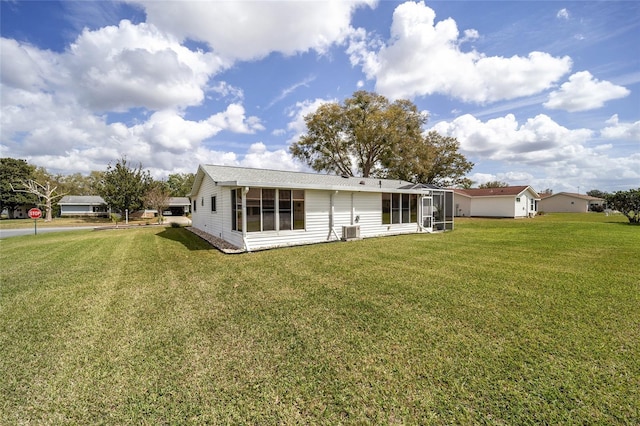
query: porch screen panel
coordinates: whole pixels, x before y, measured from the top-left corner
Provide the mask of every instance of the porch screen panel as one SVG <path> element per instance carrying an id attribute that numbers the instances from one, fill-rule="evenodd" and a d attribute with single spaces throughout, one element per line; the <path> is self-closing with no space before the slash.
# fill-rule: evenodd
<path id="1" fill-rule="evenodd" d="M 413 223 L 417 223 L 418 221 L 418 195 L 416 194 L 410 194 L 409 198 L 410 202 L 410 222 Z"/>
<path id="2" fill-rule="evenodd" d="M 382 193 L 382 224 L 390 224 L 391 222 L 391 194 L 389 193 Z"/>
<path id="3" fill-rule="evenodd" d="M 402 212 L 402 223 L 409 223 L 410 221 L 410 207 L 409 202 L 410 198 L 409 195 L 411 194 L 402 194 L 401 198 L 402 200 L 401 210 Z"/>
<path id="4" fill-rule="evenodd" d="M 291 190 L 279 190 L 278 197 L 278 204 L 279 226 L 279 230 L 292 230 L 292 205 Z"/>
<path id="5" fill-rule="evenodd" d="M 265 231 L 275 230 L 275 197 L 276 189 L 262 189 L 262 230 Z"/>
<path id="6" fill-rule="evenodd" d="M 246 199 L 247 229 L 247 232 L 255 232 L 261 230 L 261 190 L 258 188 L 252 188 L 247 192 Z"/>
<path id="7" fill-rule="evenodd" d="M 401 201 L 401 194 L 391 194 L 392 196 L 392 223 L 400 223 L 401 218 L 400 213 L 401 215 L 401 209 L 400 205 Z"/>
<path id="8" fill-rule="evenodd" d="M 293 202 L 293 229 L 305 229 L 305 195 L 304 190 L 292 190 Z"/>

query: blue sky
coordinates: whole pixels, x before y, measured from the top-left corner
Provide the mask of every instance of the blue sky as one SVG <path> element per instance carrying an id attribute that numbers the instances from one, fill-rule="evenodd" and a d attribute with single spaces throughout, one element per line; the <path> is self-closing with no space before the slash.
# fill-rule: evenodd
<path id="1" fill-rule="evenodd" d="M 195 172 L 199 163 L 307 171 L 306 166 L 292 159 L 287 150 L 305 131 L 303 117 L 325 102 L 341 102 L 358 90 L 374 91 L 392 99 L 409 99 L 430 116 L 426 129 L 458 138 L 463 153 L 476 165 L 468 176 L 478 184 L 497 179 L 513 185 L 532 185 L 535 190 L 582 192 L 592 189 L 614 191 L 640 187 L 640 2 L 486 1 L 409 2 L 355 1 L 185 1 L 76 2 L 1 1 L 1 80 L 0 157 L 23 158 L 56 174 L 85 173 L 101 169 L 123 157 L 141 164 L 160 180 L 171 173 Z"/>

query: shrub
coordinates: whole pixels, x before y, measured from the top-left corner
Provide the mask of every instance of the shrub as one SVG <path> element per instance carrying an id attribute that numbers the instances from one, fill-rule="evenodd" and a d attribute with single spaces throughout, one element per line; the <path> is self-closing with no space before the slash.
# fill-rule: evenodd
<path id="1" fill-rule="evenodd" d="M 173 222 L 171 224 L 172 229 L 173 228 L 180 228 L 182 227 L 179 223 Z"/>

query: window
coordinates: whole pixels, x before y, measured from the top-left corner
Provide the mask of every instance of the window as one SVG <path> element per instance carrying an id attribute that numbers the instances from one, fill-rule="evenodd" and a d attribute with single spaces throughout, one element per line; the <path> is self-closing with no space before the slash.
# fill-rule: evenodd
<path id="1" fill-rule="evenodd" d="M 216 196 L 211 196 L 211 210 L 212 212 L 216 212 L 217 210 L 217 200 Z"/>
<path id="2" fill-rule="evenodd" d="M 301 229 L 305 229 L 304 208 L 304 190 L 295 190 L 259 188 L 250 188 L 246 195 L 246 214 L 247 232 Z M 240 189 L 233 189 L 230 197 L 236 202 L 232 204 L 232 229 L 241 231 L 242 198 Z"/>
<path id="3" fill-rule="evenodd" d="M 196 200 L 193 200 L 193 211 L 196 212 L 197 202 Z"/>
<path id="4" fill-rule="evenodd" d="M 521 201 L 520 197 L 516 197 L 516 202 L 520 203 L 519 202 Z"/>
<path id="5" fill-rule="evenodd" d="M 417 223 L 418 209 L 418 194 L 400 194 L 382 193 L 382 224 L 409 223 Z"/>

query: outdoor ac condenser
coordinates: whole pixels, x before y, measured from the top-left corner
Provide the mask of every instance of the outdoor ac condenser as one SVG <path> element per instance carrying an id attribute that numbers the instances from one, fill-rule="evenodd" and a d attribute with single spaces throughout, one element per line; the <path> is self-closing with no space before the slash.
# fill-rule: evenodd
<path id="1" fill-rule="evenodd" d="M 360 226 L 358 225 L 352 225 L 350 226 L 343 226 L 342 229 L 342 240 L 345 241 L 356 239 L 360 239 Z"/>

